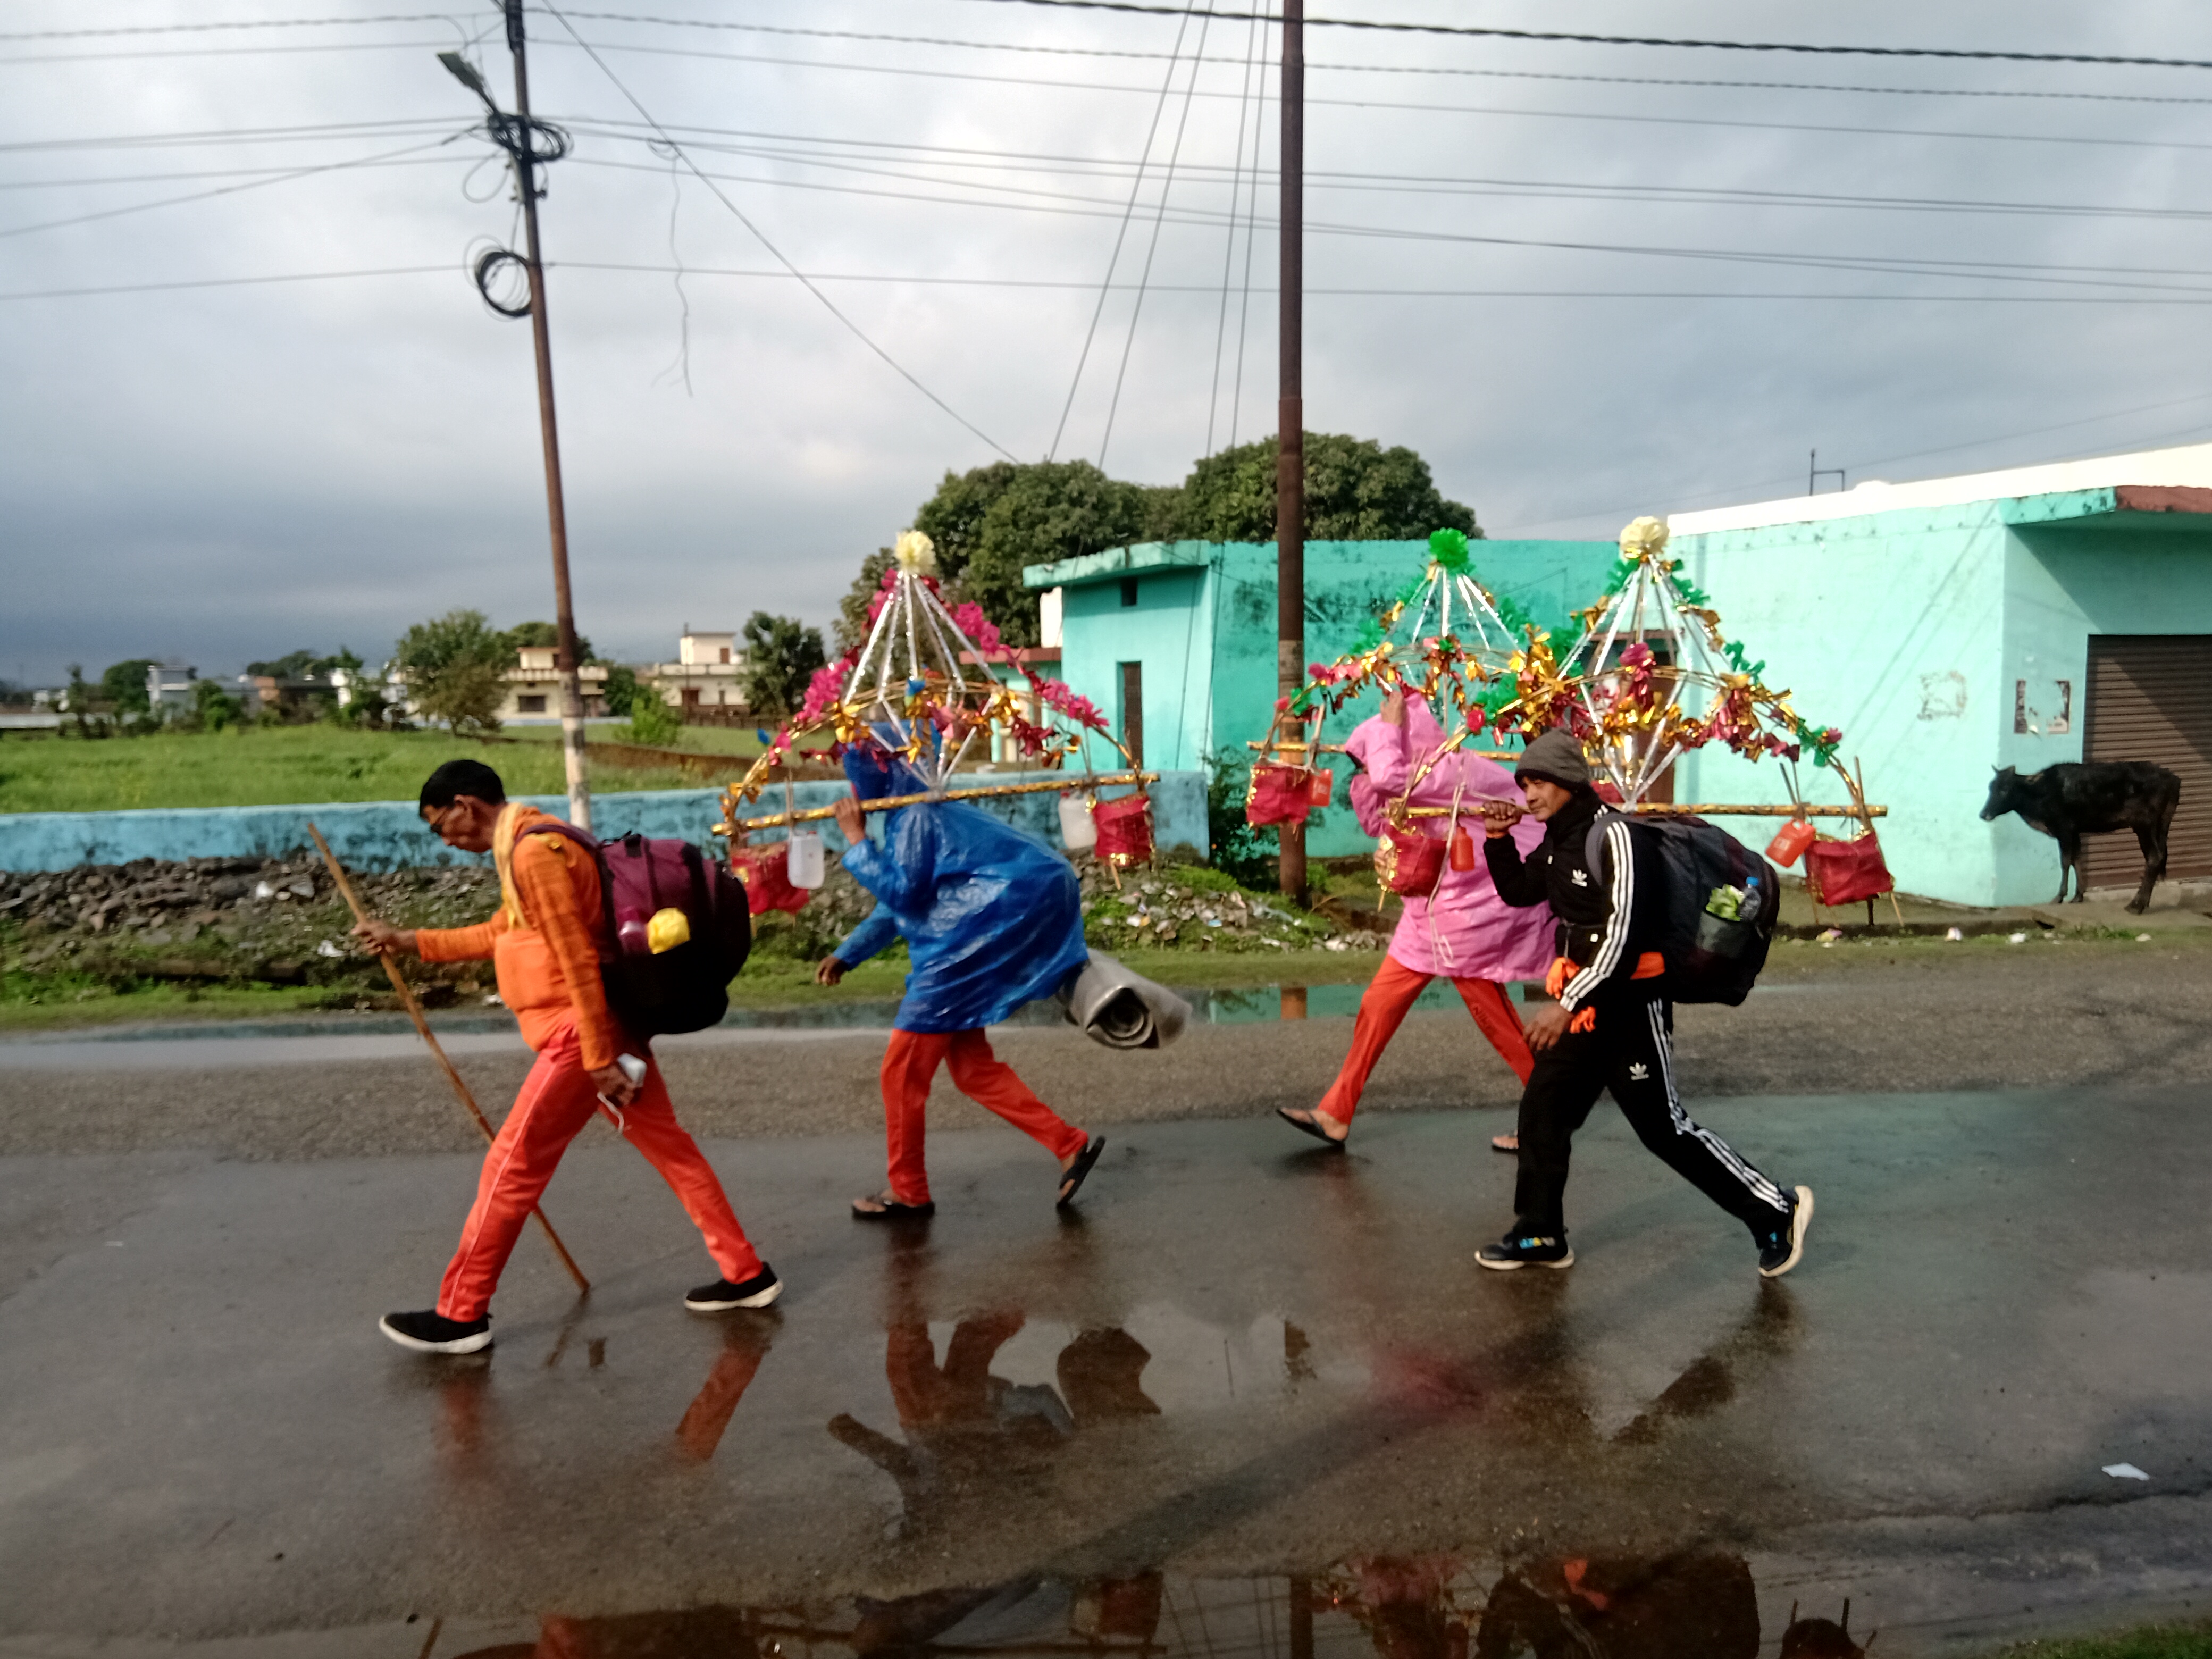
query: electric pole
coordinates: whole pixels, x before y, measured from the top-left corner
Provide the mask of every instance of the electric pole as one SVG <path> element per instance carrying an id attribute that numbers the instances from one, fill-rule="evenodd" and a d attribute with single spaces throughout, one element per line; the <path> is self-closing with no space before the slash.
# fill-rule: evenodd
<path id="1" fill-rule="evenodd" d="M 531 321 L 534 349 L 556 598 L 556 661 L 569 822 L 587 831 L 592 826 L 577 640 L 573 611 L 563 487 L 558 443 L 546 300 L 537 207 L 542 191 L 536 183 L 537 168 L 567 154 L 569 141 L 564 131 L 533 119 L 530 111 L 523 0 L 502 0 L 506 32 L 513 64 L 515 109 L 511 116 L 499 110 L 475 68 L 454 52 L 439 54 L 447 68 L 482 98 L 489 112 L 487 130 L 512 161 L 526 228 L 526 254 L 518 258 L 511 250 L 495 250 L 478 260 L 475 277 L 489 304 L 506 316 L 527 315 Z M 526 274 L 528 298 L 526 308 L 503 305 L 490 294 L 489 282 L 500 265 L 521 263 Z"/>
<path id="2" fill-rule="evenodd" d="M 1294 698 L 1304 684 L 1304 487 L 1302 367 L 1303 121 L 1303 0 L 1283 0 L 1281 16 L 1279 409 L 1278 511 L 1278 696 Z M 1303 902 L 1307 884 L 1304 824 L 1287 823 L 1279 825 L 1279 887 L 1284 893 Z"/>

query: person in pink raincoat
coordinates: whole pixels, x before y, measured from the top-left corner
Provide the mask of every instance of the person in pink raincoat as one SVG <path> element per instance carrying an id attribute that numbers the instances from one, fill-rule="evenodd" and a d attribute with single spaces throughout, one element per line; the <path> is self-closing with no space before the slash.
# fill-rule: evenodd
<path id="1" fill-rule="evenodd" d="M 1478 857 L 1469 871 L 1454 871 L 1447 860 L 1432 895 L 1404 896 L 1404 909 L 1383 964 L 1362 999 L 1350 1051 L 1333 1086 L 1312 1110 L 1281 1109 L 1279 1115 L 1304 1132 L 1340 1146 L 1372 1069 L 1413 1003 L 1433 977 L 1449 977 L 1482 1032 L 1524 1084 L 1534 1065 L 1518 1014 L 1504 992 L 1504 981 L 1542 979 L 1552 963 L 1553 919 L 1547 908 L 1516 908 L 1505 905 L 1492 886 L 1485 860 Z M 1424 700 L 1392 690 L 1378 714 L 1358 726 L 1345 748 L 1365 769 L 1351 782 L 1351 799 L 1364 831 L 1380 836 L 1388 805 L 1401 797 L 1420 763 L 1440 752 L 1447 738 Z M 1482 802 L 1517 798 L 1512 773 L 1495 763 L 1456 750 L 1437 761 L 1413 789 L 1411 805 L 1450 809 L 1456 796 L 1468 834 L 1480 835 Z M 1421 833 L 1448 838 L 1450 818 L 1413 819 Z M 1540 838 L 1540 830 L 1524 821 L 1513 832 L 1525 851 Z M 1512 1151 L 1509 1138 L 1498 1138 L 1499 1151 Z"/>

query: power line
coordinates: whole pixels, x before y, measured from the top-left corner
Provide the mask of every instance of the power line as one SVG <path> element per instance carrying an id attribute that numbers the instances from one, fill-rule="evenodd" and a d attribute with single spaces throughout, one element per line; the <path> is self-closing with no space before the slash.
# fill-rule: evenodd
<path id="1" fill-rule="evenodd" d="M 2207 401 L 2212 392 L 2115 411 L 2063 422 L 1936 447 L 1855 462 L 1852 470 L 1881 466 L 2005 442 Z M 1645 503 L 1639 502 L 1611 508 L 1597 509 L 1517 526 L 1520 530 L 1540 529 L 1620 513 L 1641 511 Z M 1737 495 L 1793 483 L 1796 475 L 1697 491 L 1705 495 Z M 2128 447 L 2202 429 L 2203 423 L 2195 423 L 2177 432 L 2131 442 Z"/>
<path id="2" fill-rule="evenodd" d="M 547 4 L 544 9 L 557 20 L 647 125 L 653 127 L 665 143 L 769 253 L 862 343 L 945 414 L 1009 460 L 1016 459 L 1012 453 L 963 416 L 901 364 L 848 316 L 797 267 L 691 158 L 689 154 L 652 115 L 592 47 L 583 40 L 557 9 Z"/>
<path id="3" fill-rule="evenodd" d="M 1242 91 L 1247 95 L 1239 99 L 1237 128 L 1234 143 L 1228 226 L 1225 234 L 1215 349 L 1210 380 L 1207 428 L 1202 453 L 1212 455 L 1222 363 L 1225 348 L 1226 320 L 1237 238 L 1237 225 L 1243 174 L 1246 128 L 1251 112 L 1249 96 L 1257 45 L 1262 33 L 1261 27 L 1255 20 L 1249 23 Z M 1255 199 L 1259 183 L 1255 156 L 1253 191 Z"/>
<path id="4" fill-rule="evenodd" d="M 1128 365 L 1157 251 L 1162 227 L 1185 133 L 1212 19 L 1212 5 L 1210 0 L 1194 51 L 1185 97 L 1155 211 L 1154 220 L 1102 436 L 1098 465 L 1103 471 Z"/>
<path id="5" fill-rule="evenodd" d="M 2182 95 L 2094 92 L 2051 88 L 1986 88 L 1890 86 L 1640 76 L 1618 76 L 1445 65 L 1334 63 L 1317 60 L 1307 63 L 1309 73 L 1407 75 L 1705 89 L 1765 90 L 1873 95 L 2194 106 L 2212 103 L 2212 98 Z M 781 37 L 820 39 L 1046 56 L 1157 61 L 1169 55 L 1145 49 L 975 40 L 951 37 L 659 17 L 635 14 L 591 12 L 570 15 L 640 24 L 750 33 Z M 439 40 L 383 41 L 150 50 L 0 57 L 0 66 L 319 52 L 419 50 L 441 45 Z M 334 19 L 293 21 L 337 24 L 378 20 Z M 52 39 L 101 31 L 53 31 Z M 206 27 L 246 28 L 264 25 L 241 22 Z M 611 50 L 646 51 L 650 48 L 609 46 Z M 784 62 L 738 57 L 736 61 Z M 0 40 L 29 37 L 0 34 Z"/>
<path id="6" fill-rule="evenodd" d="M 1048 462 L 1056 456 L 1098 327 L 1115 269 L 1142 184 L 1160 119 L 1171 88 L 1174 70 L 1194 0 L 1185 9 L 1176 41 L 1175 56 L 1171 57 L 1162 83 L 1106 270 L 1060 419 L 1046 458 Z"/>
<path id="7" fill-rule="evenodd" d="M 2212 68 L 2212 60 L 2120 55 L 2032 52 L 2008 49 L 1956 49 L 1600 34 L 1402 21 L 1306 16 L 1307 25 L 1370 32 L 1561 43 L 1799 54 L 2199 69 Z M 371 26 L 422 22 L 459 23 L 451 12 L 238 20 L 67 29 L 0 32 L 0 41 L 136 37 L 274 28 Z M 579 10 L 570 15 L 585 19 L 672 27 L 735 28 L 765 33 L 951 45 L 976 44 L 936 38 L 741 24 L 631 13 Z M 1183 15 L 1176 6 L 1135 0 L 991 0 L 1059 9 L 1175 16 Z M 1221 21 L 1279 21 L 1273 12 L 1212 12 Z M 531 8 L 564 21 L 562 13 L 548 5 Z M 1093 48 L 1090 55 L 1132 55 Z"/>
<path id="8" fill-rule="evenodd" d="M 457 22 L 452 13 L 443 12 L 365 15 L 255 19 L 64 29 L 0 32 L 0 41 L 126 37 L 278 28 L 367 26 L 406 22 Z"/>
<path id="9" fill-rule="evenodd" d="M 1721 301 L 2002 305 L 2212 305 L 2212 298 L 2148 298 L 2136 295 L 1980 294 L 1715 290 L 1395 288 L 1308 285 L 1308 296 L 1345 298 L 1529 300 L 1538 301 Z M 0 293 L 0 302 L 128 295 L 434 274 L 454 275 L 451 262 L 442 264 L 82 286 Z M 807 281 L 906 286 L 1092 292 L 1097 285 L 1089 279 L 951 276 L 931 273 L 811 272 L 802 273 Z M 623 274 L 673 275 L 677 265 L 580 260 L 546 260 L 545 269 Z M 782 281 L 795 280 L 790 270 L 705 267 L 688 263 L 680 269 L 686 276 Z M 1155 283 L 1152 292 L 1213 295 L 1215 283 Z M 1134 283 L 1115 283 L 1115 291 L 1133 291 Z M 1251 290 L 1265 295 L 1276 291 L 1264 283 Z"/>
<path id="10" fill-rule="evenodd" d="M 2128 283 L 2126 276 L 2151 276 L 2212 277 L 2212 272 L 2187 269 L 2045 264 L 1986 260 L 1949 260 L 1926 257 L 1820 254 L 1524 238 L 1309 220 L 1309 231 L 1353 237 L 1754 264 L 1882 274 L 1922 275 L 1953 279 L 1978 275 L 1996 281 L 2105 287 L 2118 286 L 2170 292 L 2172 284 Z M 976 184 L 955 186 L 1000 195 L 1044 198 L 1041 201 L 1002 201 L 740 174 L 708 174 L 692 164 L 700 177 L 933 204 L 990 208 L 1067 216 L 1108 216 L 1115 208 L 1101 198 Z M 1175 223 L 1214 227 L 1225 222 L 1225 215 L 1203 209 L 1176 209 Z M 853 168 L 893 179 L 909 177 L 889 169 Z M 647 171 L 633 164 L 599 161 L 585 165 Z M 2045 274 L 2052 272 L 2101 273 L 2096 279 Z"/>
<path id="11" fill-rule="evenodd" d="M 1416 112 L 1595 121 L 1920 139 L 2074 144 L 2138 149 L 2207 149 L 2211 144 L 2185 141 L 2057 134 L 1970 131 L 1688 116 L 1639 115 L 1611 111 L 1592 112 L 1423 103 L 1364 97 L 1307 96 L 1307 106 L 1395 110 Z M 867 64 L 607 42 L 605 51 L 753 64 L 837 72 L 884 75 L 1092 93 L 1152 94 L 1153 88 L 1130 84 L 982 73 L 975 70 L 933 69 L 905 64 Z M 1219 99 L 1235 98 L 1235 91 L 1200 89 L 1194 96 Z"/>
<path id="12" fill-rule="evenodd" d="M 374 166 L 427 149 L 440 148 L 467 135 L 464 131 L 429 143 L 414 145 L 380 155 L 315 165 L 187 194 L 119 206 L 64 218 L 0 228 L 0 240 L 131 215 L 160 208 L 210 199 L 305 178 L 355 167 Z"/>
<path id="13" fill-rule="evenodd" d="M 1615 35 L 1383 20 L 1328 17 L 1308 15 L 1304 21 L 1309 27 L 1331 27 L 1360 31 L 1559 43 L 1759 52 L 2064 64 L 2115 66 L 2212 69 L 2212 60 L 2008 50 L 1822 45 L 1802 43 Z M 1172 14 L 1172 8 L 1137 0 L 990 0 L 994 3 L 1012 3 L 1070 10 L 1096 10 L 1130 14 Z M 1232 21 L 1251 16 L 1271 21 L 1280 21 L 1276 13 L 1218 13 L 1218 17 Z"/>
<path id="14" fill-rule="evenodd" d="M 1621 184 L 1322 170 L 1309 176 L 1310 186 L 1353 192 L 1492 195 L 1544 200 L 1650 200 L 1664 204 L 1828 208 L 1923 212 L 2011 214 L 2035 216 L 2119 217 L 2192 222 L 2212 217 L 2212 210 L 2139 207 L 2123 204 L 2014 202 L 1982 198 L 1885 197 L 1716 186 Z M 700 149 L 831 169 L 866 171 L 848 152 L 857 149 L 911 152 L 917 165 L 1022 173 L 1108 179 L 1129 165 L 1111 159 L 872 141 L 763 134 L 751 144 L 696 143 Z M 1230 183 L 1243 176 L 1238 168 L 1195 161 L 1183 166 L 1185 173 L 1229 175 Z M 975 189 L 1010 188 L 898 172 L 890 175 Z M 1260 177 L 1273 178 L 1272 169 L 1261 169 Z"/>

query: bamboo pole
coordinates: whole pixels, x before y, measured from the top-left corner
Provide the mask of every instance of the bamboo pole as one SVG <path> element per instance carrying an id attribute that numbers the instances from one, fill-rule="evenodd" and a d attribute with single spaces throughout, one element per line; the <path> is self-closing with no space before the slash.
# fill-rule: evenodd
<path id="1" fill-rule="evenodd" d="M 1045 781 L 913 793 L 863 800 L 858 803 L 864 812 L 882 812 L 916 805 L 1128 784 L 1141 785 L 1158 781 L 1162 775 L 1155 771 L 1130 771 L 1103 775 L 1075 775 Z M 713 826 L 713 833 L 722 836 L 834 817 L 835 805 L 744 819 L 734 819 Z"/>
<path id="2" fill-rule="evenodd" d="M 378 957 L 410 1018 L 458 1097 L 489 1143 L 495 1142 L 495 1133 L 466 1085 L 432 1033 L 420 1005 L 390 953 L 380 951 Z M 372 919 L 317 827 L 310 821 L 307 829 L 335 882 L 358 923 Z M 590 1284 L 541 1210 L 533 1206 L 532 1213 L 580 1294 L 589 1294 Z"/>
<path id="3" fill-rule="evenodd" d="M 1871 829 L 1870 818 L 1887 816 L 1887 805 L 1818 805 L 1649 803 L 1644 801 L 1630 809 L 1634 813 L 1650 816 L 1720 816 L 1770 817 L 1844 817 L 1864 822 Z M 1414 817 L 1449 817 L 1450 808 L 1418 806 L 1408 809 Z"/>

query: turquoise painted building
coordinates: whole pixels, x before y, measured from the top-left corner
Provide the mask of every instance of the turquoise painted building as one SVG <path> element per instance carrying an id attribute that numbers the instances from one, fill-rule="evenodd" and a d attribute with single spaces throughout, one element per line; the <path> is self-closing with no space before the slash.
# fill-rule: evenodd
<path id="1" fill-rule="evenodd" d="M 1844 731 L 1844 757 L 1863 760 L 1869 797 L 1891 809 L 1881 834 L 1892 871 L 1905 891 L 1978 906 L 2048 901 L 2057 886 L 2056 845 L 2012 816 L 1986 825 L 1978 817 L 1993 768 L 2093 759 L 2149 759 L 2180 773 L 2184 791 L 2168 866 L 2172 878 L 2212 878 L 2212 444 L 1903 484 L 1869 483 L 1840 492 L 1672 516 L 1673 549 L 1776 687 L 1790 689 L 1801 714 Z M 1029 569 L 1024 579 L 1058 617 L 1064 676 L 1141 744 L 1147 765 L 1189 769 L 1266 731 L 1275 695 L 1273 544 L 1149 544 Z M 1425 543 L 1309 543 L 1307 657 L 1339 656 L 1387 598 L 1424 567 Z M 1610 542 L 1495 541 L 1474 544 L 1478 576 L 1554 629 L 1598 597 L 1616 552 Z M 1787 798 L 1776 767 L 1708 750 L 1680 762 L 1672 798 L 1686 801 L 1778 804 Z M 2092 836 L 2087 859 L 2090 885 L 2133 888 L 2142 866 L 2132 836 Z M 1339 787 L 1338 805 L 1320 815 L 1309 844 L 1323 857 L 1366 850 Z M 1815 802 L 1845 799 L 1833 775 L 1802 768 L 1800 778 Z M 1772 822 L 1735 819 L 1746 841 L 1763 846 Z M 1332 720 L 1328 736 L 1339 739 L 1370 705 Z"/>
<path id="2" fill-rule="evenodd" d="M 1672 516 L 1672 550 L 1714 600 L 1729 637 L 1741 639 L 1808 719 L 1844 730 L 1843 757 L 1863 758 L 1869 797 L 1891 808 L 1881 831 L 1888 863 L 1903 890 L 1977 905 L 2047 902 L 2057 888 L 2056 844 L 2010 815 L 1990 825 L 1978 821 L 1993 768 L 2086 760 L 2149 759 L 2180 773 L 2184 790 L 2168 863 L 2173 878 L 2212 878 L 2212 444 L 1905 484 L 1866 483 L 1843 492 Z M 1682 761 L 1674 799 L 1701 801 L 1781 800 L 1772 766 L 1708 750 Z M 2134 887 L 2142 865 L 2132 835 L 2090 838 L 2088 884 Z M 1800 769 L 1812 799 L 1844 799 L 1832 775 Z"/>
<path id="3" fill-rule="evenodd" d="M 1057 614 L 1061 677 L 1108 714 L 1117 734 L 1153 769 L 1197 769 L 1219 750 L 1239 750 L 1267 732 L 1277 696 L 1275 544 L 1182 542 L 1144 544 L 1026 569 L 1025 585 L 1044 592 L 1048 641 Z M 1393 595 L 1427 566 L 1427 542 L 1309 542 L 1305 549 L 1307 659 L 1327 661 L 1342 654 Z M 1476 574 L 1492 592 L 1515 600 L 1540 623 L 1557 629 L 1597 592 L 1618 551 L 1610 542 L 1480 541 L 1473 544 Z M 1341 792 L 1348 763 L 1337 757 L 1338 801 L 1309 825 L 1309 848 L 1316 856 L 1343 856 L 1369 850 Z M 1372 695 L 1330 720 L 1327 738 L 1337 741 L 1375 707 Z"/>

